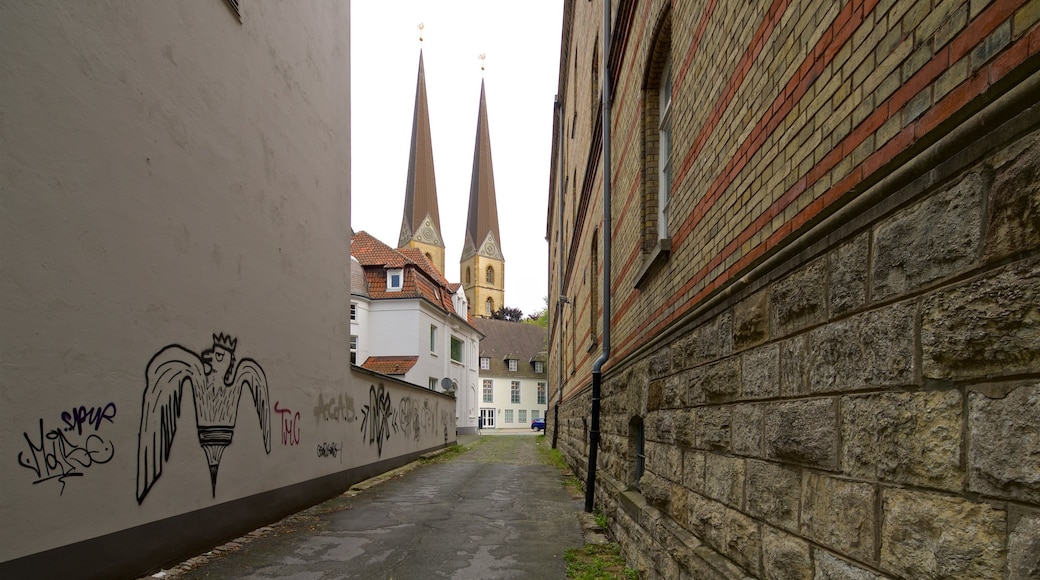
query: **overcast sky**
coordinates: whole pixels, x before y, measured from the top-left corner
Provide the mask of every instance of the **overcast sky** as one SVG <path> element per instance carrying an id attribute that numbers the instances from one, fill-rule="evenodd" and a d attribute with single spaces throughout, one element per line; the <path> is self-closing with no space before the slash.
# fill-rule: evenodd
<path id="1" fill-rule="evenodd" d="M 545 240 L 554 99 L 558 85 L 559 50 L 562 21 L 562 0 L 536 0 L 528 2 L 398 0 L 351 2 L 352 196 L 352 226 L 355 231 L 365 231 L 394 248 L 397 244 L 402 218 L 420 46 L 418 24 L 423 23 L 422 42 L 442 234 L 446 247 L 445 274 L 450 282 L 460 282 L 459 266 L 466 222 L 481 78 L 485 83 L 502 250 L 505 257 L 505 304 L 530 314 L 543 308 L 547 289 L 547 244 Z M 480 54 L 486 55 L 482 72 Z"/>

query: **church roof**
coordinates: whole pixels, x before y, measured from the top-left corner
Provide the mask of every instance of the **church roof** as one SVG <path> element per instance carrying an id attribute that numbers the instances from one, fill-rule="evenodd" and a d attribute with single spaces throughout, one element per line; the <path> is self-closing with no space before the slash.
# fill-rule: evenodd
<path id="1" fill-rule="evenodd" d="M 498 217 L 487 111 L 485 88 L 482 79 L 471 181 L 466 232 L 463 251 L 463 259 L 481 251 L 490 234 L 498 247 L 494 252 L 496 258 L 502 259 Z"/>
<path id="2" fill-rule="evenodd" d="M 403 247 L 414 238 L 425 243 L 444 248 L 440 225 L 434 166 L 432 142 L 423 57 L 420 49 L 417 83 L 405 193 L 405 199 L 402 226 L 398 246 Z M 426 219 L 430 220 L 434 232 L 422 232 L 423 224 Z"/>

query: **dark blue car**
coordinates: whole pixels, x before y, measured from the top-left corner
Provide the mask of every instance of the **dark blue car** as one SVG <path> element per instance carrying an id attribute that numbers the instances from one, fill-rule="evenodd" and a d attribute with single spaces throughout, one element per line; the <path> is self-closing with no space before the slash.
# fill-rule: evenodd
<path id="1" fill-rule="evenodd" d="M 545 418 L 537 418 L 532 421 L 531 425 L 531 429 L 534 430 L 536 429 L 540 431 L 545 431 Z"/>

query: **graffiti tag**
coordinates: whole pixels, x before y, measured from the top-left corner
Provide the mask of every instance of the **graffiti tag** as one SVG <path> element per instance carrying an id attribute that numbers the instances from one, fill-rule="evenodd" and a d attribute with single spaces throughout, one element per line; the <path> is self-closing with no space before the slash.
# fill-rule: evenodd
<path id="1" fill-rule="evenodd" d="M 338 443 L 334 442 L 330 443 L 326 442 L 318 445 L 317 448 L 317 457 L 322 458 L 333 458 L 337 457 L 341 450 L 341 448 Z"/>
<path id="2" fill-rule="evenodd" d="M 300 444 L 300 413 L 292 411 L 286 408 L 284 409 L 279 407 L 279 403 L 277 400 L 274 406 L 274 411 L 281 417 L 282 433 L 282 446 L 294 446 Z"/>
<path id="3" fill-rule="evenodd" d="M 112 424 L 116 413 L 116 405 L 112 402 L 109 403 L 103 407 L 89 407 L 81 406 L 70 411 L 62 412 L 61 417 L 66 426 L 65 430 L 70 432 L 74 430 L 82 436 L 84 425 L 93 427 L 94 431 L 99 430 L 103 421 L 107 421 Z"/>
<path id="4" fill-rule="evenodd" d="M 338 421 L 353 422 L 356 418 L 354 403 L 353 398 L 341 392 L 338 396 L 332 395 L 326 400 L 323 395 L 319 393 L 317 403 L 313 410 L 314 416 L 316 419 L 328 421 Z"/>
<path id="5" fill-rule="evenodd" d="M 40 418 L 38 436 L 30 437 L 28 431 L 22 434 L 29 447 L 28 453 L 20 451 L 17 458 L 19 465 L 32 471 L 35 475 L 34 484 L 57 479 L 61 484 L 59 495 L 63 494 L 67 478 L 83 476 L 84 470 L 96 464 L 108 463 L 114 455 L 114 445 L 97 434 L 91 434 L 80 444 L 70 441 L 60 428 L 44 432 L 44 420 Z"/>
<path id="6" fill-rule="evenodd" d="M 378 455 L 381 456 L 383 443 L 390 438 L 390 421 L 393 413 L 393 409 L 389 394 L 381 382 L 377 388 L 374 384 L 370 386 L 369 401 L 362 409 L 362 421 L 361 432 L 369 444 L 376 443 Z"/>

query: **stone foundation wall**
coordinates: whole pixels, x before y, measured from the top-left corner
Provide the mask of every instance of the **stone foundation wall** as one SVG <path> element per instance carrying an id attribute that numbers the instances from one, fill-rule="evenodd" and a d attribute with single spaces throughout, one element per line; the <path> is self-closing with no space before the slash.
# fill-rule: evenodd
<path id="1" fill-rule="evenodd" d="M 1040 572 L 1040 131 L 987 147 L 975 142 L 882 195 L 792 259 L 754 277 L 734 296 L 646 351 L 615 362 L 604 377 L 596 504 L 642 578 L 1027 578 Z M 590 395 L 587 390 L 561 404 L 559 447 L 577 473 L 585 478 Z M 645 472 L 635 479 L 638 420 L 645 434 Z"/>

